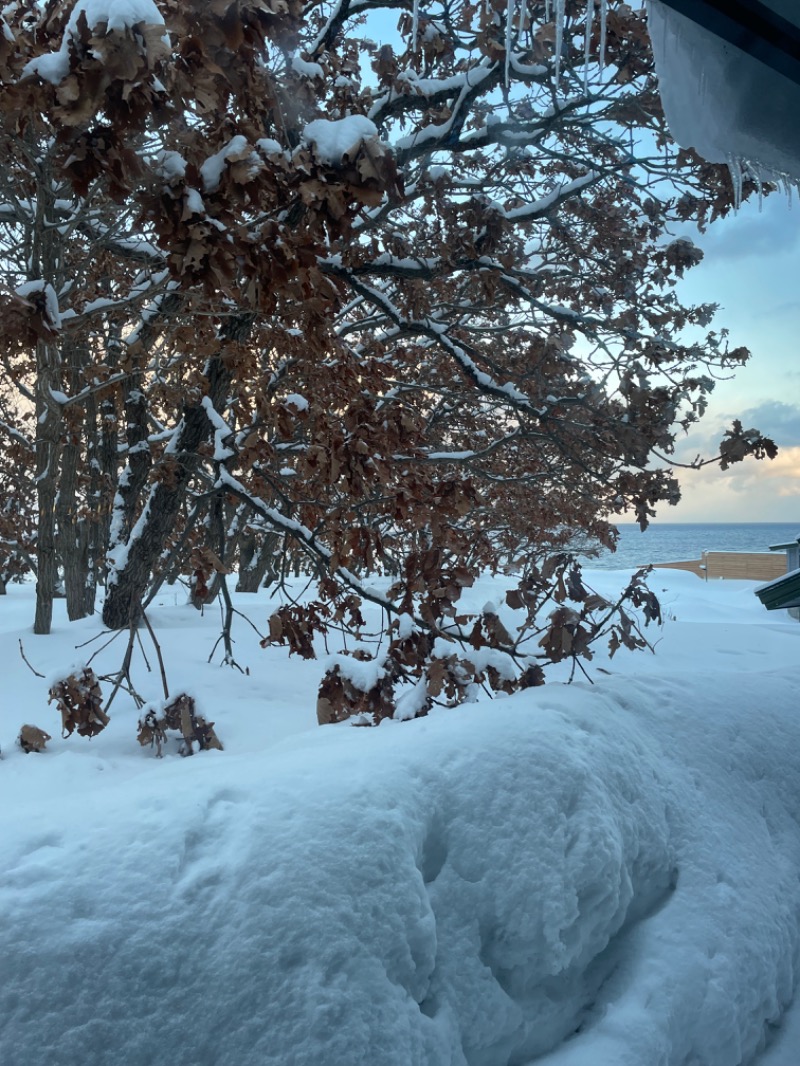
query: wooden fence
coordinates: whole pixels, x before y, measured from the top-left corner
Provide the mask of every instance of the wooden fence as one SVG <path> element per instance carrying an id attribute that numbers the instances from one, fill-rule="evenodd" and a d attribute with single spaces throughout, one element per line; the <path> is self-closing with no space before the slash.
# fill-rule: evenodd
<path id="1" fill-rule="evenodd" d="M 668 568 L 690 571 L 705 580 L 726 579 L 738 579 L 764 581 L 770 581 L 786 573 L 787 562 L 785 553 L 728 552 L 711 551 L 703 552 L 701 560 L 678 561 L 653 564 L 658 568 Z"/>

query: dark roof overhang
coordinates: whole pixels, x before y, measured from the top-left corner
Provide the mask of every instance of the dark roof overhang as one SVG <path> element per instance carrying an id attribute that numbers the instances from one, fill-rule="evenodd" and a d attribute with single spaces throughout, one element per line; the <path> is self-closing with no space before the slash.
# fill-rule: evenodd
<path id="1" fill-rule="evenodd" d="M 800 85 L 800 4 L 795 19 L 787 18 L 766 3 L 756 0 L 660 0 L 667 6 L 796 83 Z"/>
<path id="2" fill-rule="evenodd" d="M 777 610 L 795 607 L 800 607 L 800 569 L 797 569 L 756 589 L 755 593 L 767 610 Z"/>

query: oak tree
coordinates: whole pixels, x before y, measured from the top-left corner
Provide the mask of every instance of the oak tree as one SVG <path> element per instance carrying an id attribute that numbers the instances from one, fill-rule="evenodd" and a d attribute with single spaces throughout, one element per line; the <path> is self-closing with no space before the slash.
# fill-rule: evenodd
<path id="1" fill-rule="evenodd" d="M 638 578 L 611 603 L 587 589 L 568 551 L 579 535 L 613 547 L 617 517 L 631 511 L 644 528 L 659 506 L 680 498 L 671 460 L 677 437 L 701 417 L 717 377 L 744 364 L 749 354 L 711 326 L 715 307 L 682 303 L 675 282 L 703 256 L 686 233 L 726 215 L 734 203 L 730 175 L 671 142 L 661 109 L 643 11 L 622 3 L 533 0 L 335 0 L 331 3 L 290 0 L 54 0 L 46 5 L 7 4 L 0 47 L 0 134 L 7 162 L 0 205 L 3 257 L 8 274 L 3 331 L 6 375 L 35 411 L 39 631 L 47 630 L 59 543 L 75 603 L 100 573 L 107 583 L 102 620 L 112 629 L 134 624 L 161 582 L 186 574 L 197 603 L 227 589 L 226 575 L 236 568 L 245 590 L 296 566 L 316 577 L 319 594 L 305 607 L 288 604 L 271 617 L 267 640 L 312 656 L 314 635 L 333 623 L 360 630 L 365 599 L 381 606 L 389 633 L 371 680 L 341 661 L 322 682 L 320 720 L 424 713 L 435 699 L 461 700 L 479 682 L 505 690 L 542 681 L 542 664 L 590 656 L 593 641 L 642 646 L 636 611 L 655 619 L 659 608 Z M 526 619 L 512 635 L 491 612 L 468 618 L 458 600 L 480 569 L 502 567 L 521 575 L 508 603 Z M 716 462 L 774 454 L 773 443 L 735 423 Z M 367 579 L 376 571 L 393 577 L 381 593 Z"/>

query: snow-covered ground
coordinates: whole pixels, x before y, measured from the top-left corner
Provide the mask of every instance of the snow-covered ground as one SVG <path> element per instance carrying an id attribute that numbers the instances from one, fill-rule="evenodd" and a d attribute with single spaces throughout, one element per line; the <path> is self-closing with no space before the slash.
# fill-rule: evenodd
<path id="1" fill-rule="evenodd" d="M 47 676 L 91 654 L 97 623 L 68 624 L 59 614 L 51 637 L 33 637 L 31 589 L 15 586 L 0 603 L 0 652 L 5 665 L 0 703 L 0 1061 L 6 1066 L 519 1066 L 535 1061 L 546 1066 L 795 1066 L 800 1060 L 800 1008 L 791 1011 L 800 954 L 800 623 L 764 612 L 747 582 L 704 584 L 690 574 L 660 570 L 651 579 L 669 615 L 654 656 L 618 653 L 589 683 L 558 684 L 372 729 L 315 725 L 315 700 L 321 665 L 287 659 L 281 648 L 262 650 L 245 622 L 237 622 L 237 654 L 248 676 L 206 661 L 217 636 L 218 614 L 201 616 L 168 593 L 150 615 L 165 654 L 172 692 L 191 687 L 226 748 L 182 760 L 172 744 L 163 760 L 136 744 L 137 710 L 118 695 L 109 727 L 95 739 L 61 738 L 46 687 L 21 661 L 19 639 L 31 664 Z M 54 734 L 45 753 L 25 755 L 13 742 L 24 722 Z M 160 679 L 144 635 L 152 674 L 137 653 L 134 677 L 147 698 L 160 698 Z M 269 607 L 264 594 L 236 600 L 263 630 Z M 100 673 L 113 669 L 122 655 L 121 637 L 93 663 Z M 469 593 L 477 606 L 503 596 L 488 577 Z M 598 571 L 592 578 L 600 592 L 621 587 L 623 575 Z"/>

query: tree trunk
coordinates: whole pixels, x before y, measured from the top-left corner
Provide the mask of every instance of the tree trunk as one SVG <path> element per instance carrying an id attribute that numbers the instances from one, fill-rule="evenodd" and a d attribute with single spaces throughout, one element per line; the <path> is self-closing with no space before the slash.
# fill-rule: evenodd
<path id="1" fill-rule="evenodd" d="M 127 463 L 124 473 L 117 482 L 112 511 L 111 524 L 115 544 L 127 542 L 135 523 L 138 502 L 147 483 L 152 464 L 152 459 L 148 442 L 148 407 L 147 400 L 140 387 L 140 374 L 137 369 L 123 384 L 124 403 L 123 412 L 127 445 Z"/>
<path id="2" fill-rule="evenodd" d="M 117 549 L 124 557 L 124 563 L 109 574 L 108 587 L 103 612 L 103 624 L 111 629 L 125 628 L 138 620 L 147 588 L 156 563 L 174 527 L 197 464 L 197 450 L 210 436 L 211 424 L 203 405 L 185 408 L 176 436 L 175 445 L 169 456 L 172 466 L 169 477 L 152 484 L 145 506 L 126 543 L 118 540 L 111 547 L 112 556 Z M 253 316 L 248 314 L 229 319 L 221 331 L 221 350 L 209 360 L 206 370 L 209 398 L 216 409 L 224 408 L 232 373 L 226 368 L 223 357 L 226 341 L 244 341 L 252 325 Z"/>
<path id="3" fill-rule="evenodd" d="M 58 562 L 56 550 L 56 505 L 60 426 L 60 410 L 51 393 L 60 389 L 58 346 L 52 343 L 39 341 L 37 345 L 36 422 L 36 485 L 38 510 L 36 603 L 34 629 L 35 634 L 49 634 L 51 628 L 53 602 L 58 576 Z"/>
<path id="4" fill-rule="evenodd" d="M 69 620 L 76 620 L 87 616 L 93 609 L 93 601 L 87 612 L 87 586 L 89 582 L 89 562 L 88 537 L 85 525 L 78 517 L 78 493 L 79 469 L 82 458 L 83 419 L 80 426 L 71 425 L 61 453 L 61 469 L 56 510 L 56 518 L 58 529 L 58 547 L 64 574 L 64 586 Z M 83 369 L 88 360 L 88 352 L 85 345 L 73 344 L 64 345 L 62 356 L 67 368 L 70 392 L 74 394 L 81 389 Z"/>
<path id="5" fill-rule="evenodd" d="M 94 608 L 94 596 L 88 593 L 94 588 L 91 578 L 87 523 L 73 521 L 63 537 L 59 525 L 59 544 L 62 557 L 64 577 L 64 590 L 66 598 L 68 616 L 71 621 L 92 615 Z M 68 543 L 65 551 L 64 542 Z"/>
<path id="6" fill-rule="evenodd" d="M 90 586 L 86 591 L 87 599 L 91 598 L 93 611 L 97 582 L 104 579 L 105 571 L 104 567 L 110 544 L 111 517 L 119 479 L 118 425 L 119 419 L 114 393 L 108 395 L 97 405 L 91 396 L 87 403 L 88 447 L 90 474 L 90 498 L 92 502 L 88 535 L 88 552 L 90 563 Z M 118 325 L 110 322 L 106 346 L 106 360 L 110 369 L 119 367 L 121 344 Z"/>
<path id="7" fill-rule="evenodd" d="M 90 396 L 87 402 L 85 418 L 86 434 L 86 448 L 88 475 L 87 498 L 87 515 L 82 521 L 82 534 L 86 543 L 86 586 L 84 590 L 84 606 L 86 617 L 94 612 L 97 587 L 99 562 L 105 551 L 104 533 L 108 528 L 107 509 L 103 507 L 102 473 L 99 459 L 97 409 L 94 397 Z"/>
<path id="8" fill-rule="evenodd" d="M 34 628 L 35 634 L 49 634 L 51 628 L 53 603 L 58 577 L 58 561 L 56 547 L 56 507 L 62 421 L 62 410 L 55 397 L 61 390 L 61 356 L 55 333 L 59 326 L 52 317 L 46 285 L 52 285 L 52 293 L 58 293 L 64 280 L 61 250 L 61 236 L 54 222 L 54 190 L 49 158 L 43 161 L 38 177 L 38 193 L 28 261 L 29 278 L 43 283 L 39 296 L 42 302 L 41 317 L 46 330 L 53 330 L 53 339 L 39 339 L 36 345 L 36 363 L 35 408 L 36 415 L 35 454 L 36 486 L 38 517 L 36 550 L 37 558 L 36 602 Z"/>
<path id="9" fill-rule="evenodd" d="M 259 535 L 251 533 L 242 539 L 239 554 L 239 570 L 236 591 L 244 593 L 256 593 L 263 585 L 268 575 L 270 585 L 275 578 L 275 551 L 282 537 L 272 533 Z"/>

